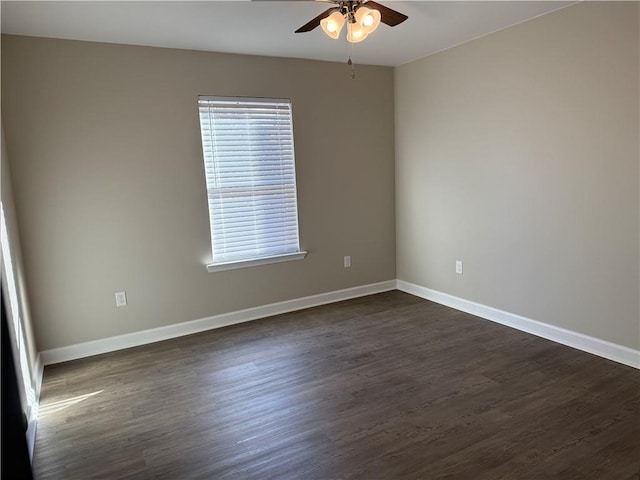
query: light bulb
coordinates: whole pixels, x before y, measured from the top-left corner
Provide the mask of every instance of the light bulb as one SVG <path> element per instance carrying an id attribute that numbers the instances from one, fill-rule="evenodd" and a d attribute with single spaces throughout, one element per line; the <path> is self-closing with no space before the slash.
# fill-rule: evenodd
<path id="1" fill-rule="evenodd" d="M 365 16 L 364 16 L 362 24 L 365 27 L 371 27 L 373 24 L 374 23 L 374 19 L 372 15 L 368 14 Z"/>
<path id="2" fill-rule="evenodd" d="M 330 15 L 326 18 L 321 20 L 320 25 L 323 30 L 330 38 L 337 39 L 343 26 L 345 22 L 344 15 L 340 11 L 336 11 Z"/>

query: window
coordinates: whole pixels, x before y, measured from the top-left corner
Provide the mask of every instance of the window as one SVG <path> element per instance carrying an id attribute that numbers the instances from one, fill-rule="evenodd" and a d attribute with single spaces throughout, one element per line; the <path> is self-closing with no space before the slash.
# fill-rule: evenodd
<path id="1" fill-rule="evenodd" d="M 306 252 L 300 252 L 299 242 L 291 100 L 275 99 L 215 97 L 199 96 L 199 110 L 208 199 L 212 249 L 212 263 L 206 267 L 212 271 L 304 258 Z"/>

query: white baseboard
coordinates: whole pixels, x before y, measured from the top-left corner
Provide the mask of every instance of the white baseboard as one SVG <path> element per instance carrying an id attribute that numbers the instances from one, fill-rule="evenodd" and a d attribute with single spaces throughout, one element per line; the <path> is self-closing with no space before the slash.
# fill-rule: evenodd
<path id="1" fill-rule="evenodd" d="M 26 432 L 28 452 L 31 460 L 33 459 L 33 455 L 35 443 L 39 405 L 41 387 L 42 385 L 44 365 L 42 363 L 40 354 L 37 354 L 35 362 L 33 366 L 33 374 L 32 383 L 34 391 L 34 398 L 33 403 L 31 406 L 30 417 L 28 420 L 27 432 Z"/>
<path id="2" fill-rule="evenodd" d="M 43 351 L 38 355 L 36 379 L 36 399 L 39 399 L 43 366 L 156 342 L 173 338 L 298 310 L 397 289 L 446 306 L 529 333 L 636 368 L 640 369 L 640 351 L 580 333 L 531 319 L 404 281 L 400 280 L 390 280 L 281 302 L 171 325 Z"/>
<path id="3" fill-rule="evenodd" d="M 434 302 L 504 325 L 565 345 L 629 366 L 640 369 L 640 350 L 636 350 L 617 344 L 552 325 L 534 320 L 481 304 L 397 279 L 397 289 Z"/>
<path id="4" fill-rule="evenodd" d="M 392 290 L 396 290 L 396 280 L 391 280 L 382 282 L 295 299 L 267 305 L 213 316 L 205 318 L 107 338 L 61 347 L 40 352 L 41 361 L 43 365 L 49 365 L 109 352 L 156 342 L 213 329 L 294 311 Z"/>

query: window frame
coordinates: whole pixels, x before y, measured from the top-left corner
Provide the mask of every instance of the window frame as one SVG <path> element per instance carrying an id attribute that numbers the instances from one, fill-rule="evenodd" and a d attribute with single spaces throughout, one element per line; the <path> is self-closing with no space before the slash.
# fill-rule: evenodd
<path id="1" fill-rule="evenodd" d="M 283 98 L 198 95 L 198 113 L 205 180 L 207 195 L 207 209 L 209 216 L 209 223 L 211 254 L 211 261 L 206 264 L 207 272 L 215 272 L 275 263 L 304 259 L 308 253 L 300 248 L 300 228 L 297 189 L 297 181 L 293 127 L 293 107 L 291 99 Z M 241 111 L 244 104 L 246 109 L 250 110 L 249 105 L 264 104 L 274 108 L 279 104 L 284 104 L 288 105 L 289 128 L 291 129 L 290 142 L 292 165 L 290 169 L 279 167 L 279 172 L 289 172 L 293 174 L 293 204 L 295 208 L 295 238 L 297 245 L 297 251 L 284 251 L 280 253 L 271 253 L 255 256 L 241 256 L 237 258 L 216 260 L 215 253 L 216 245 L 215 241 L 216 233 L 214 222 L 214 215 L 212 195 L 217 194 L 220 202 L 223 195 L 219 192 L 225 188 L 211 185 L 207 170 L 216 170 L 221 163 L 216 163 L 214 150 L 215 146 L 211 145 L 211 152 L 207 153 L 205 135 L 210 134 L 212 126 L 204 128 L 202 108 L 207 108 L 202 102 L 211 102 L 231 106 L 235 103 Z M 264 185 L 256 184 L 249 187 L 242 187 L 251 191 L 254 196 Z M 213 113 L 208 113 L 208 121 L 214 124 L 215 120 Z M 292 221 L 291 212 L 284 214 L 288 221 Z M 253 212 L 260 211 L 260 207 L 254 207 Z M 254 247 L 259 248 L 260 244 L 257 240 Z M 234 243 L 225 244 L 226 248 Z M 286 196 L 283 192 L 282 199 Z M 268 223 L 271 227 L 274 223 Z M 283 242 L 284 247 L 287 242 Z M 252 140 L 256 138 L 252 136 Z"/>

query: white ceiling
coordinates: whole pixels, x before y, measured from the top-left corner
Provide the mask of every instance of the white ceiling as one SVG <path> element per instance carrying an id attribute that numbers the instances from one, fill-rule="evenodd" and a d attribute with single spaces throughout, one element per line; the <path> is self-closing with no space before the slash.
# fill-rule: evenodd
<path id="1" fill-rule="evenodd" d="M 103 1 L 1 1 L 1 33 L 128 44 L 248 54 L 302 58 L 343 62 L 350 53 L 356 63 L 365 64 L 396 66 L 566 6 L 576 2 L 556 1 L 467 1 L 410 1 L 378 0 L 382 4 L 408 15 L 408 21 L 392 28 L 383 24 L 362 43 L 351 46 L 342 35 L 339 40 L 331 40 L 318 28 L 308 33 L 294 34 L 296 29 L 328 8 L 329 4 L 312 1 Z"/>

